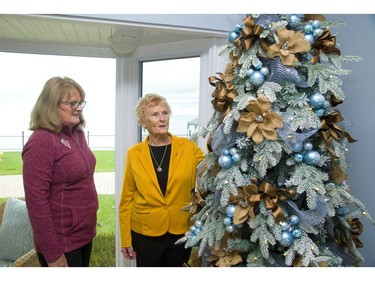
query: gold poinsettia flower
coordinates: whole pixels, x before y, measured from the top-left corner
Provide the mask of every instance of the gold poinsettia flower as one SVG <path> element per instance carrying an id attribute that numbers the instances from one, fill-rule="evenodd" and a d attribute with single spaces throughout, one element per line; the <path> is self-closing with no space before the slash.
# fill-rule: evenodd
<path id="1" fill-rule="evenodd" d="M 277 135 L 276 128 L 283 128 L 283 122 L 282 117 L 278 114 L 271 111 L 272 104 L 267 97 L 263 94 L 258 96 L 257 100 L 251 100 L 247 107 L 246 106 L 247 111 L 241 113 L 237 130 L 237 132 L 246 132 L 248 138 L 252 138 L 253 141 L 258 144 L 262 142 L 265 139 L 273 140 L 277 140 Z"/>
<path id="2" fill-rule="evenodd" d="M 310 43 L 306 40 L 301 32 L 295 32 L 291 30 L 283 29 L 276 32 L 279 37 L 279 43 L 269 46 L 268 51 L 268 58 L 274 58 L 275 56 L 279 56 L 283 64 L 291 66 L 296 62 L 298 62 L 298 60 L 294 54 L 301 53 L 305 53 L 310 51 L 311 47 Z"/>
<path id="3" fill-rule="evenodd" d="M 250 185 L 243 186 L 238 190 L 238 194 L 236 196 L 232 195 L 230 196 L 229 203 L 236 205 L 235 211 L 233 217 L 233 222 L 235 225 L 240 224 L 246 221 L 250 217 L 252 220 L 255 216 L 254 209 L 256 207 L 257 203 L 261 201 L 261 195 L 258 191 L 258 187 L 254 184 L 248 184 Z"/>
<path id="4" fill-rule="evenodd" d="M 217 250 L 212 250 L 212 254 L 214 254 L 214 257 L 211 258 L 210 261 L 215 261 L 215 266 L 220 267 L 229 267 L 233 266 L 242 262 L 242 258 L 238 252 L 237 251 L 233 251 L 229 253 L 227 253 L 221 249 Z"/>

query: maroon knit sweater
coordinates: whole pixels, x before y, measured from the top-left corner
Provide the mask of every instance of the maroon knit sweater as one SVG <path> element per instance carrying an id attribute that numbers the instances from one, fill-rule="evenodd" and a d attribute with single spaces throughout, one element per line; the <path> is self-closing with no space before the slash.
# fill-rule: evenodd
<path id="1" fill-rule="evenodd" d="M 26 204 L 33 231 L 35 247 L 36 251 L 42 253 L 48 263 L 56 260 L 64 253 L 77 249 L 93 240 L 96 234 L 96 228 L 98 204 L 98 199 L 93 176 L 96 163 L 96 159 L 86 142 L 84 132 L 80 129 L 72 131 L 69 127 L 64 127 L 60 133 L 55 134 L 42 129 L 37 130 L 31 135 L 22 152 L 23 164 L 23 178 Z"/>

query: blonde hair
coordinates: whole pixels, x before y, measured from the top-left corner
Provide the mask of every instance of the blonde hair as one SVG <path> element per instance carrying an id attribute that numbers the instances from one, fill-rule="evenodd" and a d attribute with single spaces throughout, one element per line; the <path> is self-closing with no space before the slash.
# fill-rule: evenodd
<path id="1" fill-rule="evenodd" d="M 45 84 L 34 106 L 30 116 L 30 120 L 29 129 L 32 131 L 42 128 L 55 133 L 61 132 L 62 124 L 60 116 L 58 113 L 58 108 L 63 98 L 70 98 L 73 90 L 76 89 L 79 93 L 82 101 L 85 100 L 85 92 L 79 84 L 69 77 L 51 77 Z M 83 128 L 85 125 L 85 119 L 81 113 L 79 117 L 80 121 L 74 128 L 78 127 Z"/>
<path id="2" fill-rule="evenodd" d="M 168 103 L 165 97 L 155 93 L 148 93 L 139 99 L 135 110 L 138 124 L 142 126 L 141 121 L 142 123 L 147 108 L 149 107 L 153 107 L 158 105 L 163 104 L 167 107 L 168 113 L 171 114 L 172 112 L 171 108 Z"/>

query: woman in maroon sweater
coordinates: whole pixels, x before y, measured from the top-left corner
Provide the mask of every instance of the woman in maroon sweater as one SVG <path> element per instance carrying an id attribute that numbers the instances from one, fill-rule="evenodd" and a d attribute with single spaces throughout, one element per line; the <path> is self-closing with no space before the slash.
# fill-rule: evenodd
<path id="1" fill-rule="evenodd" d="M 96 161 L 95 157 L 87 144 L 83 130 L 85 123 L 82 113 L 85 103 L 85 93 L 79 84 L 69 78 L 53 77 L 47 81 L 31 113 L 30 128 L 33 132 L 25 146 L 22 153 L 23 163 L 23 176 L 26 204 L 33 231 L 35 248 L 42 266 L 89 266 L 92 246 L 92 241 L 96 234 L 98 199 L 93 177 Z"/>

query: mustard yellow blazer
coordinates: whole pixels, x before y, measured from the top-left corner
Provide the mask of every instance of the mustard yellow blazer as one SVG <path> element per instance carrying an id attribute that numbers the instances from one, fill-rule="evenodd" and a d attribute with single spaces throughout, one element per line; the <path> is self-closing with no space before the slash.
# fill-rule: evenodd
<path id="1" fill-rule="evenodd" d="M 125 166 L 122 192 L 119 207 L 119 219 L 121 242 L 121 247 L 132 247 L 131 230 L 144 235 L 151 236 L 159 236 L 168 232 L 172 234 L 183 234 L 189 229 L 189 212 L 180 210 L 185 206 L 190 203 L 191 197 L 191 191 L 195 186 L 197 168 L 197 164 L 203 159 L 204 155 L 203 151 L 194 142 L 187 139 L 169 134 L 172 138 L 172 145 L 168 175 L 168 180 L 165 197 L 161 192 L 152 161 L 148 145 L 148 137 L 143 141 L 129 148 L 127 153 Z"/>

